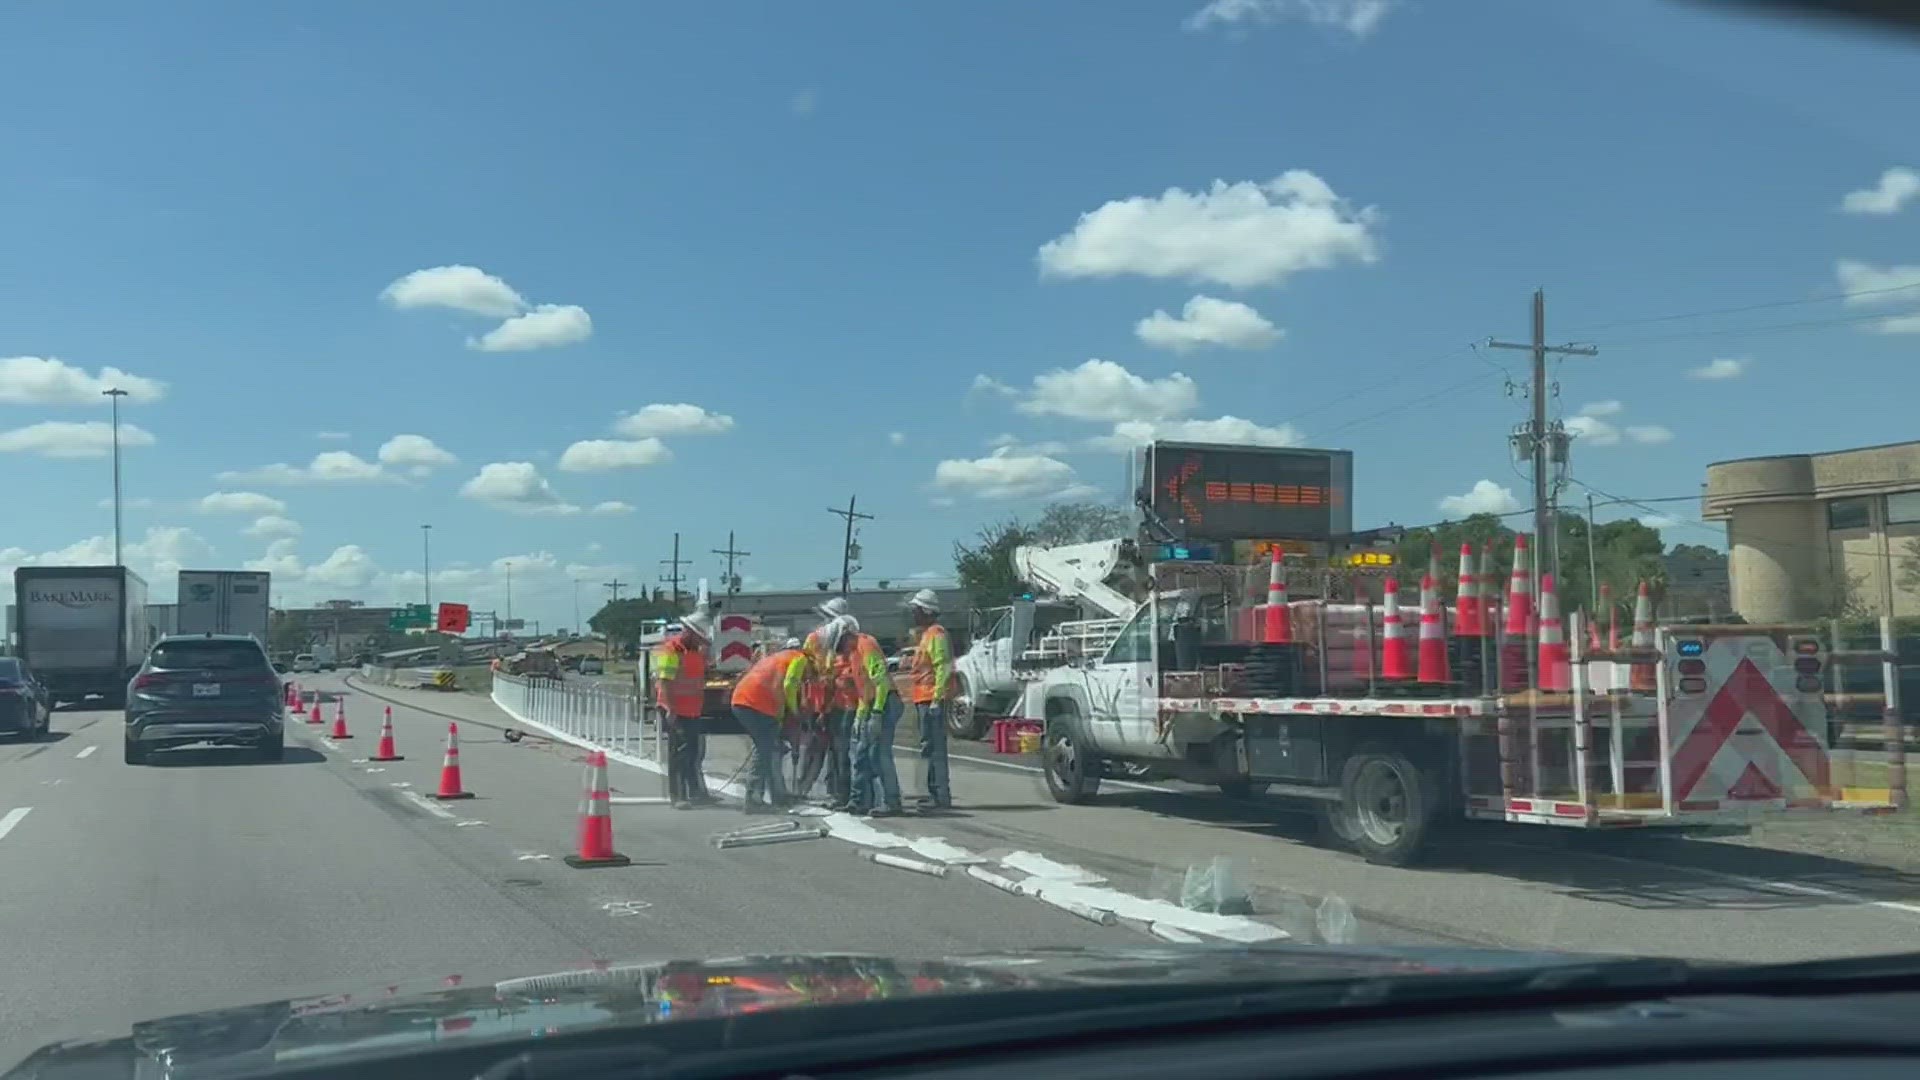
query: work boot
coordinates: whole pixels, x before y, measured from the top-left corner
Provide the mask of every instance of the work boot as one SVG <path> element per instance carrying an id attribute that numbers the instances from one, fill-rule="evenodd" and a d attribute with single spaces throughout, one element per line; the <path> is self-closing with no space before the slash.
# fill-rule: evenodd
<path id="1" fill-rule="evenodd" d="M 689 810 L 693 808 L 693 803 L 685 798 L 672 803 L 673 810 Z"/>

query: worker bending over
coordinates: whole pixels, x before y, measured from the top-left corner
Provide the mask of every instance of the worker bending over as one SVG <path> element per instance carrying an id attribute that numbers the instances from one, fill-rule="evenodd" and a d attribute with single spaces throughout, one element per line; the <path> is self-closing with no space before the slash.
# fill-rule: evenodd
<path id="1" fill-rule="evenodd" d="M 779 747 L 781 725 L 802 712 L 809 683 L 827 676 L 805 649 L 790 646 L 757 661 L 737 683 L 731 701 L 735 716 L 753 744 L 752 778 L 747 789 L 746 810 L 750 814 L 771 812 L 794 804 L 786 789 Z M 821 645 L 827 660 L 852 644 L 838 620 L 822 628 Z"/>
<path id="2" fill-rule="evenodd" d="M 921 588 L 906 603 L 918 635 L 911 668 L 912 698 L 917 710 L 926 794 L 915 800 L 920 809 L 949 809 L 952 805 L 947 747 L 946 711 L 953 695 L 953 659 L 948 634 L 939 621 L 939 604 L 937 596 L 931 589 Z"/>
<path id="3" fill-rule="evenodd" d="M 807 635 L 802 647 L 814 659 L 817 669 L 829 673 L 816 685 L 809 702 L 815 721 L 805 745 L 796 796 L 809 797 L 818 778 L 825 771 L 830 805 L 841 806 L 847 803 L 851 785 L 850 760 L 850 727 L 855 698 L 850 652 L 836 659 L 829 657 L 821 637 L 827 625 L 838 619 L 846 619 L 845 632 L 858 634 L 858 622 L 847 614 L 847 601 L 834 596 L 816 608 L 824 623 Z"/>
<path id="4" fill-rule="evenodd" d="M 854 709 L 851 724 L 852 775 L 850 796 L 846 803 L 833 808 L 878 817 L 897 815 L 902 811 L 902 798 L 893 752 L 894 736 L 903 708 L 886 666 L 886 658 L 877 640 L 870 635 L 856 631 L 852 648 L 848 652 L 848 667 L 854 681 Z"/>
<path id="5" fill-rule="evenodd" d="M 665 640 L 654 654 L 654 680 L 667 731 L 667 774 L 668 796 L 676 810 L 715 801 L 707 790 L 702 772 L 704 740 L 700 722 L 703 713 L 711 631 L 708 617 L 696 611 L 681 620 L 682 629 Z"/>

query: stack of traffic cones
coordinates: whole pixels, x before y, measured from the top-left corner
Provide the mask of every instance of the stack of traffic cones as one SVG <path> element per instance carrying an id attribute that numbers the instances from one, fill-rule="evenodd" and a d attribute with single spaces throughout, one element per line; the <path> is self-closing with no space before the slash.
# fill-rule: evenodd
<path id="1" fill-rule="evenodd" d="M 1463 543 L 1460 549 L 1460 562 L 1454 630 L 1450 647 L 1454 657 L 1454 670 L 1466 694 L 1479 694 L 1484 690 L 1483 666 L 1484 662 L 1483 643 L 1486 630 L 1486 605 L 1481 596 L 1481 578 L 1471 544 Z"/>
<path id="2" fill-rule="evenodd" d="M 392 713 L 390 705 L 385 710 L 382 726 L 376 750 L 369 760 L 382 762 L 405 760 L 396 750 L 392 721 Z"/>
<path id="3" fill-rule="evenodd" d="M 1538 689 L 1548 692 L 1565 692 L 1570 689 L 1570 655 L 1561 620 L 1553 575 L 1546 574 L 1542 577 L 1539 601 Z"/>
<path id="4" fill-rule="evenodd" d="M 1421 578 L 1421 603 L 1417 653 L 1417 681 L 1424 685 L 1447 685 L 1451 683 L 1446 635 L 1443 625 L 1438 586 L 1434 574 L 1428 573 Z"/>
<path id="5" fill-rule="evenodd" d="M 465 799 L 474 797 L 472 793 L 464 790 L 459 757 L 457 725 L 450 722 L 438 790 L 430 797 L 441 800 Z"/>
<path id="6" fill-rule="evenodd" d="M 335 740 L 343 740 L 352 738 L 347 726 L 346 711 L 343 698 L 337 702 L 336 714 L 330 737 Z"/>
<path id="7" fill-rule="evenodd" d="M 605 752 L 597 750 L 589 754 L 586 764 L 585 788 L 580 811 L 578 852 L 563 859 L 568 865 L 577 868 L 630 865 L 631 860 L 615 851 L 613 844 L 610 793 Z"/>
<path id="8" fill-rule="evenodd" d="M 1516 536 L 1513 562 L 1505 610 L 1505 631 L 1500 653 L 1501 690 L 1505 692 L 1525 691 L 1529 685 L 1528 647 L 1532 623 L 1531 568 L 1528 550 L 1527 535 L 1523 533 Z"/>
<path id="9" fill-rule="evenodd" d="M 1649 583 L 1643 580 L 1638 586 L 1630 644 L 1636 649 L 1653 649 L 1655 645 L 1653 611 Z M 1630 688 L 1635 691 L 1651 692 L 1657 690 L 1657 679 L 1653 663 L 1636 663 L 1631 666 Z"/>
<path id="10" fill-rule="evenodd" d="M 1268 644 L 1292 644 L 1291 614 L 1280 551 L 1276 549 L 1272 552 L 1267 600 L 1264 615 L 1264 641 Z"/>
<path id="11" fill-rule="evenodd" d="M 1397 580 L 1391 576 L 1384 581 L 1382 646 L 1381 653 L 1381 678 L 1388 681 L 1404 681 L 1414 678 L 1414 666 L 1399 609 Z"/>

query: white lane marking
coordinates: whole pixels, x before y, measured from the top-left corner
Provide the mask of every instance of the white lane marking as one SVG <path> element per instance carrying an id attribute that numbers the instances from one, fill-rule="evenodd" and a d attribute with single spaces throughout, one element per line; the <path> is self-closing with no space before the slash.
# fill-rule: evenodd
<path id="1" fill-rule="evenodd" d="M 550 856 L 543 853 L 531 852 L 516 854 L 517 861 L 540 861 L 549 860 Z"/>
<path id="2" fill-rule="evenodd" d="M 439 805 L 417 792 L 404 791 L 405 797 L 427 812 L 446 820 L 456 820 L 456 814 L 444 807 Z"/>
<path id="3" fill-rule="evenodd" d="M 603 903 L 600 908 L 612 917 L 629 917 L 639 915 L 651 907 L 650 902 L 642 900 L 626 900 Z"/>
<path id="4" fill-rule="evenodd" d="M 663 796 L 622 796 L 616 795 L 609 798 L 610 805 L 657 805 L 666 804 L 671 801 Z"/>
<path id="5" fill-rule="evenodd" d="M 1573 851 L 1577 855 L 1598 860 L 1616 862 L 1643 868 L 1657 868 L 1688 873 L 1761 891 L 1770 890 L 1845 901 L 1858 906 L 1869 906 L 1920 915 L 1920 903 L 1876 899 L 1843 890 L 1792 882 L 1776 881 L 1702 867 L 1690 866 L 1658 860 L 1633 858 L 1594 851 Z M 1505 841 L 1485 841 L 1490 844 L 1520 850 L 1537 851 L 1528 845 Z"/>
<path id="6" fill-rule="evenodd" d="M 84 759 L 92 755 L 98 749 L 98 745 L 90 745 L 80 749 L 76 755 L 76 759 Z"/>
<path id="7" fill-rule="evenodd" d="M 11 810 L 4 815 L 0 817 L 0 838 L 5 838 L 29 813 L 32 807 L 19 807 Z"/>
<path id="8" fill-rule="evenodd" d="M 487 823 L 481 820 L 471 819 L 461 819 L 456 822 L 456 827 L 462 827 L 483 826 Z"/>

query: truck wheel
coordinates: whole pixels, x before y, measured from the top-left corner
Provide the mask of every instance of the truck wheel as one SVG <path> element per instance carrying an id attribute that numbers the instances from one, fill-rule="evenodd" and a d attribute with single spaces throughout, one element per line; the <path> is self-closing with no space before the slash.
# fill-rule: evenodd
<path id="1" fill-rule="evenodd" d="M 1070 705 L 1048 720 L 1043 746 L 1043 771 L 1050 796 L 1057 802 L 1070 805 L 1084 804 L 1098 795 L 1102 767 L 1100 759 L 1079 745 L 1075 728 L 1078 714 Z"/>
<path id="2" fill-rule="evenodd" d="M 1220 781 L 1217 785 L 1222 795 L 1230 799 L 1246 799 L 1263 795 L 1268 791 L 1271 786 L 1269 782 L 1258 782 L 1240 778 Z"/>
<path id="3" fill-rule="evenodd" d="M 984 734 L 984 717 L 980 716 L 975 706 L 974 698 L 964 677 L 955 674 L 955 696 L 946 707 L 946 723 L 950 738 L 977 740 Z"/>
<path id="4" fill-rule="evenodd" d="M 1382 865 L 1405 866 L 1417 857 L 1439 814 L 1439 785 L 1403 753 L 1381 744 L 1369 744 L 1348 757 L 1342 772 L 1340 803 L 1329 808 L 1328 829 L 1369 862 Z"/>

